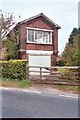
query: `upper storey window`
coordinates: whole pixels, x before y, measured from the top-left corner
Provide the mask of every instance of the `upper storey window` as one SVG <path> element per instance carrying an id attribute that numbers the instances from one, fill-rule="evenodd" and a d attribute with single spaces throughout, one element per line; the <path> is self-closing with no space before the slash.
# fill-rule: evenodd
<path id="1" fill-rule="evenodd" d="M 47 44 L 52 44 L 52 31 L 50 30 L 42 29 L 38 29 L 34 28 L 33 30 L 33 28 L 29 28 L 27 31 L 28 35 L 27 33 L 27 42 L 30 43 L 34 43 Z"/>

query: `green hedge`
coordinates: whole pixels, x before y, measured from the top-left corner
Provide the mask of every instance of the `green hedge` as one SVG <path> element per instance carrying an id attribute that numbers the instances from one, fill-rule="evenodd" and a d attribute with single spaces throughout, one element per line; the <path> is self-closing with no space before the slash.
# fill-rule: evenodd
<path id="1" fill-rule="evenodd" d="M 8 61 L 2 61 L 2 77 L 10 78 L 15 79 L 21 80 L 26 78 L 26 67 L 27 61 L 25 60 L 12 60 Z"/>

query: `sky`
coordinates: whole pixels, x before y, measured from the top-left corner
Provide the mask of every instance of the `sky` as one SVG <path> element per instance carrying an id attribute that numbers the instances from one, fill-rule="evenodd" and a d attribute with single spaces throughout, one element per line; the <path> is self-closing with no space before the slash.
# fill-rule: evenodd
<path id="1" fill-rule="evenodd" d="M 68 42 L 69 35 L 70 35 L 74 27 L 78 28 L 78 23 L 79 25 L 78 18 L 80 19 L 78 16 L 79 16 L 78 10 L 78 8 L 80 12 L 80 9 L 79 8 L 80 4 L 78 4 L 79 2 L 79 0 L 0 0 L 0 11 L 1 9 L 3 13 L 7 12 L 8 13 L 13 13 L 13 16 L 14 14 L 16 21 L 17 19 L 17 22 L 27 19 L 33 16 L 37 15 L 41 13 L 43 13 L 48 17 L 54 22 L 60 26 L 61 26 L 61 29 L 59 29 L 58 38 L 58 49 L 60 55 L 63 51 L 67 42 Z M 18 18 L 19 16 L 20 13 L 20 19 Z"/>

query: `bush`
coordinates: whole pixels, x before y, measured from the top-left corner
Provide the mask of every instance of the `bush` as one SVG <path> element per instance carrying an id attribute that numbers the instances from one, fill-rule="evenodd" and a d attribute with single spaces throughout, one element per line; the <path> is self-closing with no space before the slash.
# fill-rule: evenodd
<path id="1" fill-rule="evenodd" d="M 61 60 L 57 62 L 57 65 L 60 66 L 65 66 L 65 61 Z"/>
<path id="2" fill-rule="evenodd" d="M 10 78 L 15 79 L 22 80 L 20 79 L 25 79 L 26 77 L 26 67 L 27 61 L 25 60 L 12 60 L 8 61 L 2 61 L 2 77 Z"/>

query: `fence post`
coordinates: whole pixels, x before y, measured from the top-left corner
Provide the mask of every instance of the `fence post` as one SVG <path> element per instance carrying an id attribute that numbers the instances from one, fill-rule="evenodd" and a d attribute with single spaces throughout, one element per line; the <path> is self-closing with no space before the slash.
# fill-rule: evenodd
<path id="1" fill-rule="evenodd" d="M 40 83 L 42 83 L 42 68 L 40 66 Z"/>
<path id="2" fill-rule="evenodd" d="M 50 66 L 50 76 L 52 74 L 52 70 Z"/>

